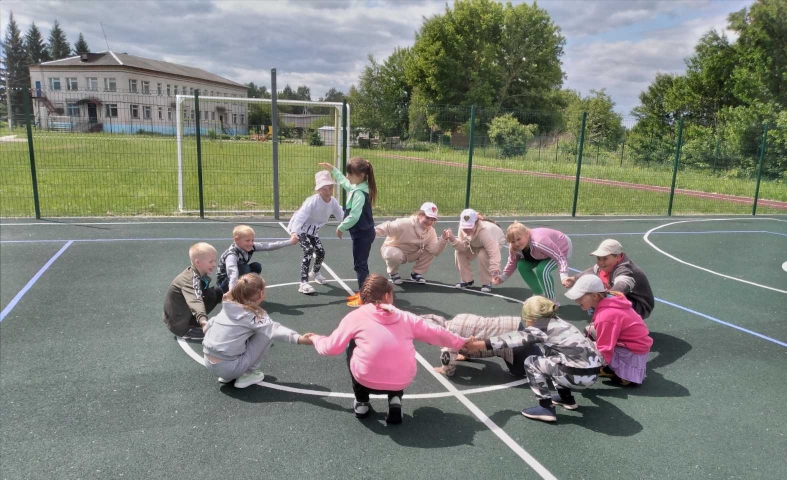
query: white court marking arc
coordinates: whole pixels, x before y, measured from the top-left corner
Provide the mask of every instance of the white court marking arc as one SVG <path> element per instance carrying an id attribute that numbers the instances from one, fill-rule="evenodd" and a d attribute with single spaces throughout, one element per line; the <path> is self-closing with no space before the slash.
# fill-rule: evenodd
<path id="1" fill-rule="evenodd" d="M 787 294 L 787 290 L 783 290 L 723 274 L 694 264 L 685 261 L 657 247 L 649 238 L 650 234 L 660 229 L 673 225 L 687 223 L 715 221 L 743 220 L 739 218 L 716 218 L 714 219 L 695 219 L 685 220 L 667 223 L 650 229 L 643 237 L 644 241 L 654 249 L 660 253 L 680 263 L 724 278 L 769 290 Z M 763 218 L 764 219 L 782 221 L 777 219 Z"/>

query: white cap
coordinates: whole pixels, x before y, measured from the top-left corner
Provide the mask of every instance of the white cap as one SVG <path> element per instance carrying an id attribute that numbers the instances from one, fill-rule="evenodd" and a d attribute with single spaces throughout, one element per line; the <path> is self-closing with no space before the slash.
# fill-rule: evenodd
<path id="1" fill-rule="evenodd" d="M 437 205 L 431 202 L 426 202 L 420 207 L 420 211 L 423 211 L 426 216 L 433 219 L 438 219 L 438 210 Z"/>
<path id="2" fill-rule="evenodd" d="M 602 257 L 613 254 L 617 255 L 622 253 L 623 251 L 622 245 L 617 240 L 611 239 L 607 239 L 602 242 L 595 251 L 590 254 L 590 256 Z"/>
<path id="3" fill-rule="evenodd" d="M 476 211 L 472 209 L 466 209 L 461 212 L 460 217 L 459 227 L 464 229 L 465 228 L 473 228 L 478 220 L 478 215 Z"/>
<path id="4" fill-rule="evenodd" d="M 587 274 L 580 277 L 576 282 L 572 288 L 568 290 L 565 294 L 566 297 L 572 300 L 576 300 L 588 293 L 599 293 L 607 291 L 602 281 L 597 275 Z"/>
<path id="5" fill-rule="evenodd" d="M 332 185 L 336 185 L 332 178 L 330 172 L 326 170 L 320 170 L 315 175 L 315 191 L 316 191 L 325 186 Z"/>

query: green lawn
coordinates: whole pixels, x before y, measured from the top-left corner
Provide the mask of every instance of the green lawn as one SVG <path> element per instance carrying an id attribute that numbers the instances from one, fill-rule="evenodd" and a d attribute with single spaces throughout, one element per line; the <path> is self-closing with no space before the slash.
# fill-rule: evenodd
<path id="1" fill-rule="evenodd" d="M 167 215 L 178 212 L 177 147 L 173 137 L 97 134 L 64 134 L 36 132 L 34 141 L 41 212 L 45 216 Z M 492 150 L 476 149 L 473 162 L 477 166 L 566 175 L 571 179 L 538 177 L 528 174 L 473 169 L 470 204 L 487 214 L 570 214 L 576 167 L 573 155 L 553 149 L 530 150 L 524 158 L 502 160 L 494 157 Z M 415 211 L 425 199 L 435 201 L 446 214 L 457 214 L 464 206 L 467 175 L 467 151 L 431 147 L 427 151 L 354 149 L 352 154 L 364 156 L 374 164 L 380 196 L 375 211 L 377 215 L 398 215 Z M 243 211 L 273 211 L 274 202 L 271 142 L 202 140 L 204 201 L 206 210 Z M 335 146 L 314 147 L 285 142 L 279 146 L 280 210 L 294 211 L 313 190 L 313 177 L 319 161 L 334 162 Z M 581 182 L 578 214 L 666 214 L 669 194 Z M 34 212 L 27 142 L 4 142 L 0 144 L 1 216 L 31 216 Z M 588 154 L 582 167 L 583 177 L 669 187 L 671 180 L 670 168 L 641 168 L 606 157 L 596 165 L 594 155 Z M 725 179 L 700 172 L 679 172 L 677 188 L 752 197 L 755 182 L 744 179 Z M 751 204 L 675 195 L 674 213 L 749 213 Z M 198 182 L 195 138 L 189 137 L 183 141 L 184 209 L 198 210 Z M 761 198 L 787 201 L 787 189 L 783 183 L 762 182 Z M 426 163 L 418 159 L 452 164 Z M 17 130 L 13 133 L 24 137 L 24 131 Z"/>

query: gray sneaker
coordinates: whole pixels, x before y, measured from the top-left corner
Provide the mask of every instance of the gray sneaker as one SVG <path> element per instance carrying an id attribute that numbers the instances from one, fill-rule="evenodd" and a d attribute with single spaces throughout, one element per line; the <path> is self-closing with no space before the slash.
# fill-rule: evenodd
<path id="1" fill-rule="evenodd" d="M 264 373 L 260 370 L 256 370 L 252 371 L 250 370 L 243 375 L 236 379 L 235 384 L 234 383 L 235 388 L 245 388 L 252 385 L 260 384 L 264 379 Z"/>

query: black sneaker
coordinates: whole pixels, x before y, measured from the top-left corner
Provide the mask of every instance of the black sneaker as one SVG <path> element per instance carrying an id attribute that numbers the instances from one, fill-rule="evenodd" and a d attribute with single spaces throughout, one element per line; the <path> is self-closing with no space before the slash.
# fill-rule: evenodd
<path id="1" fill-rule="evenodd" d="M 566 397 L 564 398 L 557 394 L 552 394 L 552 404 L 560 406 L 568 410 L 575 410 L 579 407 L 573 396 Z"/>
<path id="2" fill-rule="evenodd" d="M 426 283 L 426 279 L 420 274 L 416 273 L 411 273 L 411 279 L 417 283 L 423 284 Z"/>
<path id="3" fill-rule="evenodd" d="M 386 424 L 402 424 L 402 418 L 401 397 L 395 396 L 388 399 L 389 406 L 388 413 L 386 417 Z"/>
<path id="4" fill-rule="evenodd" d="M 398 273 L 396 274 L 391 274 L 390 276 L 392 283 L 394 283 L 396 285 L 400 285 L 404 282 L 403 281 L 400 275 Z"/>
<path id="5" fill-rule="evenodd" d="M 459 289 L 463 289 L 468 288 L 473 286 L 474 280 L 472 280 L 468 282 L 461 282 L 461 281 L 455 285 L 455 288 Z"/>
<path id="6" fill-rule="evenodd" d="M 188 341 L 201 342 L 204 338 L 204 333 L 201 327 L 191 327 L 182 335 L 176 338 L 179 338 Z"/>

